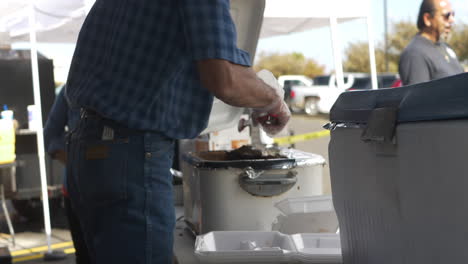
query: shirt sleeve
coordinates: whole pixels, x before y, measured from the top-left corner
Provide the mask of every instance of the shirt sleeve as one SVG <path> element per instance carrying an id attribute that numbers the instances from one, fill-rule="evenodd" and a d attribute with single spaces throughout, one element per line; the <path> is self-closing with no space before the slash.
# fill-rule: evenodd
<path id="1" fill-rule="evenodd" d="M 58 94 L 49 114 L 44 130 L 44 140 L 47 153 L 52 154 L 59 150 L 65 150 L 65 126 L 67 125 L 68 117 L 68 106 L 66 101 L 64 97 L 64 88 L 62 88 L 61 92 Z"/>
<path id="2" fill-rule="evenodd" d="M 185 39 L 189 50 L 194 60 L 211 59 L 224 59 L 236 64 L 247 66 L 251 66 L 250 57 L 248 53 L 242 50 L 237 47 L 237 35 L 235 26 L 230 13 L 230 7 L 229 0 L 180 0 L 181 6 L 181 15 L 183 23 Z"/>
<path id="3" fill-rule="evenodd" d="M 399 72 L 403 85 L 410 85 L 418 83 L 430 81 L 431 79 L 429 67 L 428 63 L 425 59 L 421 54 L 402 54 L 399 65 Z"/>

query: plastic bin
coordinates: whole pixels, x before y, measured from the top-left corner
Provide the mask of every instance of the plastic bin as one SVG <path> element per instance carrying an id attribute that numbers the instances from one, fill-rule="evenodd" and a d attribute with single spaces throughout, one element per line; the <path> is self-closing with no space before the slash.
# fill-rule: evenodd
<path id="1" fill-rule="evenodd" d="M 329 147 L 330 169 L 334 205 L 340 224 L 340 231 L 344 262 L 348 264 L 413 264 L 468 263 L 468 235 L 468 191 L 468 161 L 468 73 L 407 87 L 343 93 L 332 108 L 330 118 L 332 123 L 331 139 Z"/>
<path id="2" fill-rule="evenodd" d="M 10 163 L 14 162 L 16 158 L 15 151 L 15 134 L 13 122 L 12 120 L 0 119 L 0 164 Z"/>

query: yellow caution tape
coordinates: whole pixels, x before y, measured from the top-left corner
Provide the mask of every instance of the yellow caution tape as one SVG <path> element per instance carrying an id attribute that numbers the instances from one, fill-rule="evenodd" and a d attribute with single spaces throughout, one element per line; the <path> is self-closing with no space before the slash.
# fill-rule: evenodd
<path id="1" fill-rule="evenodd" d="M 23 255 L 31 254 L 36 253 L 46 252 L 48 250 L 48 246 L 38 246 L 40 247 L 36 247 L 27 249 L 13 251 L 11 252 L 11 256 L 15 257 Z M 51 249 L 56 249 L 69 247 L 73 247 L 73 242 L 70 241 L 66 242 L 56 243 L 51 245 Z"/>
<path id="2" fill-rule="evenodd" d="M 15 263 L 27 261 L 36 259 L 40 259 L 44 257 L 44 253 L 47 252 L 48 248 L 47 246 L 41 246 L 39 247 L 31 248 L 27 249 L 12 251 L 10 255 L 11 255 L 13 259 L 12 262 Z M 66 254 L 71 254 L 75 252 L 75 250 L 73 247 L 73 242 L 69 241 L 70 242 L 65 242 L 53 244 L 51 245 L 51 249 L 63 249 Z"/>
<path id="3" fill-rule="evenodd" d="M 274 143 L 278 144 L 279 145 L 293 144 L 297 142 L 309 140 L 327 136 L 330 134 L 330 130 L 323 130 L 323 131 L 307 133 L 305 134 L 290 136 L 286 137 L 274 138 Z"/>
<path id="4" fill-rule="evenodd" d="M 36 254 L 22 257 L 14 257 L 12 262 L 15 263 L 23 262 L 33 260 L 39 259 L 43 259 L 44 257 L 44 253 L 40 253 Z M 75 249 L 72 247 L 73 248 L 68 248 L 64 250 L 64 253 L 68 255 L 68 254 L 72 254 L 75 253 Z"/>

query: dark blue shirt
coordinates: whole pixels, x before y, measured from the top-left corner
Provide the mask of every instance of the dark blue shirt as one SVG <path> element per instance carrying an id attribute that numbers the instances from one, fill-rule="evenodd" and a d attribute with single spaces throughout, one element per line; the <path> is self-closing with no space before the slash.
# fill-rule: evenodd
<path id="1" fill-rule="evenodd" d="M 90 12 L 81 30 L 69 74 L 67 84 L 66 96 L 72 107 L 83 107 L 90 108 L 111 119 L 135 129 L 159 131 L 173 138 L 194 138 L 206 127 L 212 104 L 213 96 L 200 82 L 196 66 L 196 60 L 216 58 L 227 60 L 236 64 L 250 66 L 249 54 L 237 48 L 235 27 L 230 15 L 229 0 L 97 0 Z"/>

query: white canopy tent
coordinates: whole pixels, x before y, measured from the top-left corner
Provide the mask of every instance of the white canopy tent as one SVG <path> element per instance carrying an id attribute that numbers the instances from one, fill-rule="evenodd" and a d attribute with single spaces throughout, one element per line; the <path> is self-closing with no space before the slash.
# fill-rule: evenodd
<path id="1" fill-rule="evenodd" d="M 372 88 L 377 89 L 377 83 L 374 44 L 370 11 L 371 4 L 369 0 L 330 0 L 326 1 L 314 0 L 266 0 L 266 4 L 262 29 L 260 38 L 265 38 L 310 30 L 317 28 L 329 26 L 331 31 L 333 57 L 339 86 L 343 88 L 343 77 L 341 43 L 337 28 L 339 23 L 360 19 L 365 19 L 367 26 L 368 39 L 372 81 Z M 75 43 L 80 28 L 87 13 L 95 0 L 7 0 L 0 3 L 0 32 L 7 31 L 14 42 L 23 41 L 29 41 L 29 11 L 27 7 L 29 3 L 34 3 L 37 38 L 38 42 L 52 42 Z"/>
<path id="2" fill-rule="evenodd" d="M 370 14 L 371 4 L 369 0 L 330 0 L 326 1 L 316 0 L 267 0 L 264 15 L 261 38 L 276 36 L 305 31 L 326 26 L 329 26 L 331 31 L 333 57 L 339 88 L 344 87 L 343 71 L 340 40 L 337 28 L 338 23 L 359 19 L 365 19 L 367 26 L 368 42 L 371 68 L 372 84 L 373 89 L 377 89 L 377 76 L 375 59 L 374 42 L 372 31 L 372 23 Z"/>
<path id="3" fill-rule="evenodd" d="M 57 0 L 5 0 L 0 1 L 0 32 L 7 32 L 12 42 L 30 41 L 29 36 L 30 28 L 29 23 L 29 19 L 31 12 L 30 5 L 33 4 L 35 20 L 35 27 L 37 35 L 37 41 L 42 42 L 75 43 L 80 29 L 86 15 L 94 2 L 94 0 L 69 0 L 65 1 Z"/>
<path id="4" fill-rule="evenodd" d="M 46 42 L 75 43 L 80 28 L 87 13 L 95 0 L 1 0 L 0 5 L 0 46 L 4 42 L 11 38 L 11 42 L 27 41 L 31 43 L 34 96 L 35 103 L 40 110 L 40 93 L 37 56 L 37 41 Z M 339 87 L 344 87 L 341 53 L 337 29 L 337 23 L 358 19 L 366 19 L 368 30 L 369 48 L 373 88 L 377 89 L 377 84 L 374 49 L 370 15 L 370 0 L 330 0 L 326 1 L 312 0 L 266 0 L 266 5 L 261 36 L 263 38 L 305 31 L 325 26 L 330 26 L 333 46 L 333 52 Z M 48 203 L 46 174 L 42 128 L 37 132 L 38 151 L 40 166 L 42 194 L 44 205 L 45 230 L 47 237 L 49 253 L 51 249 L 50 244 L 51 230 Z M 43 120 L 41 115 L 38 120 Z"/>
<path id="5" fill-rule="evenodd" d="M 3 0 L 0 3 L 0 36 L 0 47 L 3 47 L 10 42 L 10 38 L 18 37 L 23 38 L 29 33 L 29 41 L 31 45 L 31 62 L 34 96 L 34 103 L 38 109 L 42 109 L 41 101 L 37 49 L 37 32 L 47 32 L 56 29 L 67 29 L 66 25 L 78 25 L 71 28 L 75 30 L 68 32 L 66 31 L 59 35 L 55 31 L 51 36 L 58 36 L 57 40 L 66 38 L 69 42 L 71 37 L 75 40 L 85 16 L 92 2 L 87 0 L 61 1 L 59 0 Z M 47 253 L 44 256 L 46 260 L 52 260 L 62 258 L 66 255 L 62 252 L 56 251 L 52 251 L 51 242 L 51 229 L 46 171 L 44 143 L 42 124 L 41 122 L 39 128 L 36 132 L 39 164 L 44 217 L 44 224 L 48 249 Z M 42 112 L 38 111 L 38 120 L 42 120 Z M 49 39 L 43 39 L 45 43 Z"/>

